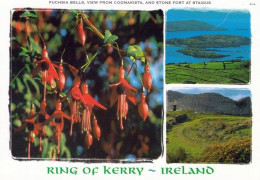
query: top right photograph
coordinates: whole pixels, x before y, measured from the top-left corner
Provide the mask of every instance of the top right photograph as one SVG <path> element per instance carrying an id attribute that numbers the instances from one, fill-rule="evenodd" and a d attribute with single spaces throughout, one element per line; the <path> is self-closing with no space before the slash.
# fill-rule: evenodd
<path id="1" fill-rule="evenodd" d="M 250 83 L 251 51 L 251 39 L 250 14 L 248 11 L 220 10 L 169 10 L 166 14 L 166 67 L 166 76 L 165 80 L 167 84 L 241 84 L 245 85 Z"/>

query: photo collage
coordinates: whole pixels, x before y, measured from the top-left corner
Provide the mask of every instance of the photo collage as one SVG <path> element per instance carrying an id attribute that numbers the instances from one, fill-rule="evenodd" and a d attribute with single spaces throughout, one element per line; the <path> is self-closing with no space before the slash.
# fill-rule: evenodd
<path id="1" fill-rule="evenodd" d="M 14 160 L 38 160 L 119 163 L 151 162 L 164 157 L 166 164 L 184 163 L 197 164 L 248 164 L 252 162 L 252 96 L 249 86 L 251 82 L 251 13 L 247 10 L 184 9 L 152 10 L 111 10 L 16 8 L 11 11 L 10 44 L 10 87 L 9 91 L 10 101 L 10 150 Z"/>

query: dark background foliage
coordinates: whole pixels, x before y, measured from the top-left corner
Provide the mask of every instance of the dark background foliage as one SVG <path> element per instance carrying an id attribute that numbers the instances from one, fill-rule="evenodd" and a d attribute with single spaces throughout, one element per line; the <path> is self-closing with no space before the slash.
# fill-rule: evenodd
<path id="1" fill-rule="evenodd" d="M 43 87 L 39 76 L 30 79 L 30 74 L 35 65 L 32 63 L 34 59 L 41 59 L 41 53 L 43 45 L 40 35 L 42 36 L 46 45 L 51 61 L 55 63 L 59 63 L 62 55 L 63 62 L 73 65 L 78 68 L 86 63 L 86 55 L 92 57 L 96 52 L 100 52 L 85 72 L 86 80 L 89 86 L 89 93 L 104 106 L 108 108 L 107 112 L 94 107 L 93 111 L 97 118 L 101 131 L 101 137 L 100 141 L 94 140 L 90 149 L 87 149 L 84 141 L 84 137 L 80 132 L 80 125 L 75 123 L 73 135 L 69 137 L 70 122 L 65 120 L 65 126 L 62 134 L 61 145 L 61 153 L 58 158 L 80 158 L 93 159 L 93 158 L 110 160 L 127 158 L 131 160 L 140 159 L 152 159 L 157 158 L 161 155 L 162 149 L 161 143 L 162 139 L 163 94 L 163 11 L 84 11 L 91 23 L 103 34 L 107 30 L 118 36 L 117 42 L 120 49 L 126 50 L 128 46 L 136 44 L 140 46 L 146 58 L 151 61 L 150 68 L 150 72 L 153 77 L 153 86 L 150 92 L 146 92 L 147 99 L 146 100 L 149 107 L 148 119 L 144 122 L 138 114 L 137 107 L 129 102 L 129 110 L 126 121 L 124 121 L 124 131 L 120 130 L 116 115 L 116 105 L 110 108 L 110 104 L 109 100 L 111 92 L 109 84 L 116 83 L 118 78 L 117 73 L 121 62 L 117 50 L 103 45 L 103 40 L 96 35 L 85 23 L 84 28 L 87 35 L 86 43 L 84 47 L 78 43 L 75 28 L 77 24 L 77 11 L 41 9 L 35 10 L 29 9 L 30 14 L 37 17 L 29 17 L 28 37 L 26 40 L 24 29 L 24 24 L 25 20 L 20 16 L 26 11 L 22 10 L 15 10 L 12 15 L 11 34 L 11 46 L 10 50 L 11 58 L 10 102 L 11 124 L 11 147 L 13 158 L 27 157 L 27 138 L 28 130 L 27 129 L 14 134 L 14 129 L 21 126 L 24 122 L 23 119 L 28 115 L 32 102 L 36 107 L 36 112 L 38 112 L 43 92 Z M 43 153 L 38 152 L 39 141 L 37 137 L 31 148 L 31 157 L 38 158 L 52 158 L 52 152 L 55 147 L 52 141 L 53 131 L 53 127 L 47 124 L 47 135 L 43 140 Z M 144 71 L 144 65 L 139 60 L 126 78 L 129 83 L 138 90 L 136 97 L 140 99 L 142 88 L 136 71 L 137 67 L 142 75 Z M 54 102 L 57 96 L 54 90 L 48 87 L 47 98 L 47 112 L 50 116 L 55 111 Z M 74 77 L 65 64 L 64 67 L 64 73 L 66 77 L 66 84 L 63 92 L 67 93 L 72 86 Z M 124 57 L 124 66 L 126 70 L 130 70 L 132 63 L 129 57 Z M 66 100 L 62 105 L 62 109 L 65 113 L 70 114 L 69 104 Z"/>

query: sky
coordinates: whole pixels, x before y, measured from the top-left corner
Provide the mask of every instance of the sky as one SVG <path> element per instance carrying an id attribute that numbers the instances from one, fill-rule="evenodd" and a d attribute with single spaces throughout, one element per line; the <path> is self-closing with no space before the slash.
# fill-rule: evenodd
<path id="1" fill-rule="evenodd" d="M 228 88 L 193 88 L 183 88 L 175 87 L 168 90 L 177 91 L 186 94 L 194 94 L 211 93 L 217 93 L 222 95 L 226 97 L 228 97 L 234 100 L 238 100 L 245 97 L 251 97 L 251 93 L 250 90 L 246 89 L 242 89 Z"/>

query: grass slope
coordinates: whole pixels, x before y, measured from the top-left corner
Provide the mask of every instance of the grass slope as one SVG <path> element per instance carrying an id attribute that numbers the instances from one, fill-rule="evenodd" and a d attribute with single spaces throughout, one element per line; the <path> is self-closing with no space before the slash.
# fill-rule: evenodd
<path id="1" fill-rule="evenodd" d="M 233 62 L 229 61 L 229 62 L 215 62 L 207 62 L 206 64 L 200 63 L 195 63 L 189 64 L 185 63 L 181 64 L 166 64 L 166 83 L 194 83 L 209 84 L 207 83 L 216 84 L 248 84 L 250 80 L 250 61 L 243 61 Z"/>
<path id="2" fill-rule="evenodd" d="M 168 111 L 167 114 L 167 122 L 172 119 L 172 115 L 176 115 L 187 114 L 190 120 L 186 122 L 173 126 L 172 130 L 167 134 L 167 155 L 173 155 L 177 154 L 180 149 L 184 152 L 186 157 L 181 162 L 200 162 L 201 157 L 206 149 L 212 145 L 221 145 L 229 142 L 238 141 L 242 139 L 252 138 L 251 137 L 252 126 L 251 117 L 236 116 L 219 114 L 205 113 L 196 113 L 189 111 L 181 110 L 183 111 L 174 111 L 176 112 Z"/>

